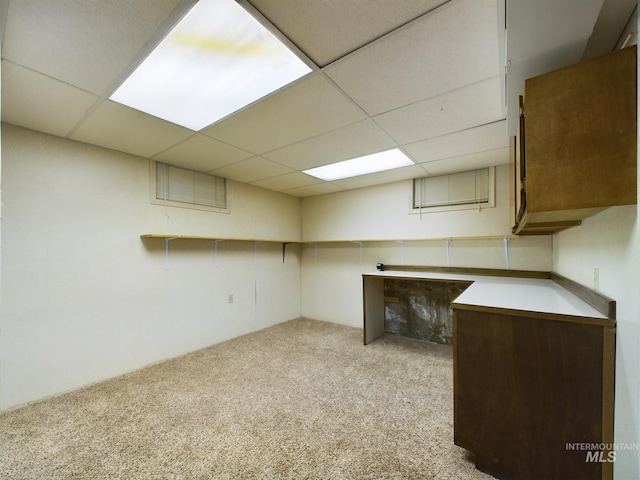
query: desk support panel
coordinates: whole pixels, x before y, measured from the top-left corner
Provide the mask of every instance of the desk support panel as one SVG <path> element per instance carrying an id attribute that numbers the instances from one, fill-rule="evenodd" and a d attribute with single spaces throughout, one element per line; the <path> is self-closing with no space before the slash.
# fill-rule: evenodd
<path id="1" fill-rule="evenodd" d="M 375 277 L 363 276 L 364 327 L 364 344 L 367 345 L 382 336 L 385 332 L 384 321 L 385 308 L 384 301 L 384 277 Z"/>

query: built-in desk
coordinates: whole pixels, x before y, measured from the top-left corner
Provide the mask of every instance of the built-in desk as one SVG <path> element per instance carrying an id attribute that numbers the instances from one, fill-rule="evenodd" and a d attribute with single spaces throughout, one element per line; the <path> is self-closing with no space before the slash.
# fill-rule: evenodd
<path id="1" fill-rule="evenodd" d="M 475 453 L 476 467 L 501 479 L 612 479 L 613 465 L 608 447 L 613 443 L 615 344 L 615 302 L 553 273 L 547 274 L 548 278 L 522 278 L 511 275 L 483 275 L 444 271 L 441 267 L 438 271 L 378 271 L 363 275 L 364 323 L 364 343 L 368 344 L 384 334 L 384 279 L 406 278 L 421 282 L 440 281 L 471 283 L 453 302 L 454 443 Z M 572 450 L 570 445 L 587 444 L 605 445 L 602 451 Z"/>
<path id="2" fill-rule="evenodd" d="M 384 334 L 384 315 L 385 309 L 384 280 L 404 278 L 422 282 L 437 281 L 446 281 L 472 284 L 451 304 L 455 308 L 491 308 L 581 317 L 588 321 L 597 322 L 601 321 L 602 325 L 615 326 L 615 322 L 578 297 L 549 278 L 527 278 L 491 276 L 455 273 L 406 271 L 390 271 L 386 270 L 363 274 L 364 326 L 364 345 L 368 344 Z"/>

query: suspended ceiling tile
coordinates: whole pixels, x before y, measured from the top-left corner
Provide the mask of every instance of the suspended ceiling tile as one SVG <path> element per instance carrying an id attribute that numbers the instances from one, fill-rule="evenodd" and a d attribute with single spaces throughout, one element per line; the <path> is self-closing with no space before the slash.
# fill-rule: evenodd
<path id="1" fill-rule="evenodd" d="M 249 183 L 289 173 L 293 170 L 269 160 L 257 156 L 244 160 L 240 161 L 224 167 L 210 171 L 209 173 L 225 178 L 245 183 Z"/>
<path id="2" fill-rule="evenodd" d="M 98 99 L 96 96 L 74 87 L 5 60 L 2 60 L 2 121 L 62 137 L 66 136 Z"/>
<path id="3" fill-rule="evenodd" d="M 135 1 L 121 0 L 102 2 L 82 0 L 22 0 L 10 2 L 2 55 L 7 59 L 93 93 L 100 95 L 111 85 L 139 54 L 141 49 L 179 5 L 186 5 L 186 0 L 141 0 Z"/>
<path id="4" fill-rule="evenodd" d="M 110 101 L 105 101 L 91 114 L 71 136 L 72 139 L 144 157 L 150 158 L 192 135 L 192 131 Z"/>
<path id="5" fill-rule="evenodd" d="M 502 106 L 502 91 L 500 77 L 494 77 L 470 86 L 410 105 L 375 117 L 374 120 L 393 138 L 401 145 L 415 142 L 494 122 L 505 118 Z"/>
<path id="6" fill-rule="evenodd" d="M 421 164 L 431 175 L 442 175 L 457 172 L 468 171 L 483 168 L 508 164 L 510 161 L 510 155 L 509 148 L 507 147 L 493 150 L 475 153 L 458 157 L 452 158 Z"/>
<path id="7" fill-rule="evenodd" d="M 295 144 L 264 154 L 264 156 L 294 169 L 303 170 L 389 149 L 396 146 L 395 142 L 377 125 L 372 120 L 364 120 Z"/>
<path id="8" fill-rule="evenodd" d="M 286 174 L 277 176 L 254 182 L 252 184 L 262 188 L 279 191 L 301 187 L 302 187 L 318 183 L 318 179 L 299 172 L 293 172 Z"/>
<path id="9" fill-rule="evenodd" d="M 415 165 L 391 170 L 370 174 L 333 181 L 332 183 L 347 189 L 353 189 L 366 187 L 380 184 L 421 177 L 426 175 L 428 173 L 419 165 Z"/>
<path id="10" fill-rule="evenodd" d="M 496 0 L 455 0 L 441 7 L 412 24 L 389 35 L 326 68 L 325 72 L 352 98 L 371 115 L 376 115 L 477 82 L 500 74 L 499 49 L 498 14 Z"/>
<path id="11" fill-rule="evenodd" d="M 280 0 L 276 2 L 268 0 L 251 0 L 251 3 L 297 46 L 318 65 L 323 66 L 391 31 L 446 2 L 446 0 L 412 0 L 377 2 L 373 6 L 370 0 L 336 0 L 319 2 L 311 0 Z"/>
<path id="12" fill-rule="evenodd" d="M 190 169 L 203 172 L 210 171 L 253 156 L 252 154 L 203 135 L 197 134 L 153 157 L 155 160 Z"/>
<path id="13" fill-rule="evenodd" d="M 506 129 L 506 120 L 493 123 L 414 143 L 402 146 L 404 150 L 418 163 L 429 162 L 469 154 L 480 151 L 486 151 L 509 146 L 509 139 Z"/>
<path id="14" fill-rule="evenodd" d="M 201 132 L 206 135 L 245 150 L 259 154 L 333 130 L 365 118 L 365 113 L 359 108 L 320 73 L 315 73 L 306 77 L 286 88 L 256 103 Z"/>
<path id="15" fill-rule="evenodd" d="M 323 182 L 306 186 L 288 189 L 282 192 L 294 196 L 301 197 L 305 197 L 321 195 L 333 193 L 346 190 L 343 188 L 328 182 Z"/>

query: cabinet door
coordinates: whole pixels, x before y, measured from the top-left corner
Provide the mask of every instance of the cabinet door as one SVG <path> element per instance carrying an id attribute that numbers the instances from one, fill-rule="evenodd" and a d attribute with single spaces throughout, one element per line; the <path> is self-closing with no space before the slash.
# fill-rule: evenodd
<path id="1" fill-rule="evenodd" d="M 529 79 L 525 83 L 526 177 L 527 209 L 528 213 L 575 211 L 636 203 L 637 160 L 636 143 L 636 47 L 632 46 L 604 56 Z"/>
<path id="2" fill-rule="evenodd" d="M 603 463 L 586 462 L 586 451 L 569 451 L 566 444 L 579 442 L 598 443 L 603 442 L 603 327 L 560 321 L 455 309 L 454 315 L 454 443 L 476 453 L 476 467 L 499 478 L 583 480 L 603 478 Z"/>

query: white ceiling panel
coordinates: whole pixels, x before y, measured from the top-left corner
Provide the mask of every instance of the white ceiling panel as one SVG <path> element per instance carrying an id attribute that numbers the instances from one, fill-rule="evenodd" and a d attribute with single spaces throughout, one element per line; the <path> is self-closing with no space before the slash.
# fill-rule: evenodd
<path id="1" fill-rule="evenodd" d="M 328 194 L 333 193 L 340 191 L 344 191 L 345 189 L 331 183 L 325 182 L 310 185 L 291 189 L 283 190 L 283 192 L 293 196 L 304 197 Z"/>
<path id="2" fill-rule="evenodd" d="M 122 0 L 100 1 L 74 0 L 21 0 L 10 2 L 5 37 L 2 54 L 7 59 L 88 91 L 100 95 L 115 81 L 139 54 L 141 49 L 164 23 L 176 8 L 181 9 L 189 2 L 182 0 Z"/>
<path id="3" fill-rule="evenodd" d="M 453 90 L 469 84 L 500 74 L 497 0 L 455 0 L 425 16 L 408 26 L 393 33 L 326 68 L 326 72 L 342 89 L 371 115 L 375 115 Z"/>
<path id="4" fill-rule="evenodd" d="M 452 133 L 458 131 L 463 130 L 505 119 L 501 101 L 502 95 L 500 77 L 490 79 L 429 99 L 374 117 L 375 121 L 401 145 Z"/>
<path id="5" fill-rule="evenodd" d="M 269 178 L 293 172 L 293 170 L 264 158 L 256 156 L 245 160 L 240 161 L 219 169 L 212 170 L 209 173 L 226 178 L 245 183 L 250 183 Z"/>
<path id="6" fill-rule="evenodd" d="M 381 151 L 395 147 L 396 143 L 378 126 L 372 121 L 368 119 L 347 126 L 288 146 L 268 153 L 264 156 L 280 163 L 299 170 L 303 170 L 360 156 Z"/>
<path id="7" fill-rule="evenodd" d="M 475 153 L 458 157 L 421 164 L 431 175 L 441 175 L 501 165 L 508 164 L 510 160 L 510 152 L 508 147 L 482 152 Z"/>
<path id="8" fill-rule="evenodd" d="M 372 4 L 371 0 L 325 0 L 320 2 L 315 0 L 250 0 L 250 2 L 295 44 L 319 66 L 324 66 L 380 37 L 448 1 L 449 0 L 412 0 L 376 2 Z M 376 15 L 371 15 L 373 8 Z"/>
<path id="9" fill-rule="evenodd" d="M 315 136 L 360 120 L 366 117 L 365 113 L 359 108 L 320 73 L 309 75 L 285 89 L 206 129 L 202 133 L 240 148 L 259 154 Z"/>
<path id="10" fill-rule="evenodd" d="M 506 130 L 506 122 L 505 120 L 461 131 L 406 145 L 402 148 L 417 162 L 421 163 L 430 162 L 485 151 L 492 150 L 509 146 L 509 140 Z"/>
<path id="11" fill-rule="evenodd" d="M 303 187 L 319 183 L 318 179 L 299 172 L 293 172 L 287 174 L 281 175 L 263 180 L 252 182 L 252 184 L 266 189 L 280 191 Z"/>
<path id="12" fill-rule="evenodd" d="M 150 158 L 159 152 L 163 151 L 190 136 L 193 132 L 189 130 L 110 101 L 104 101 L 70 137 L 75 140 L 105 147 L 139 156 Z"/>
<path id="13" fill-rule="evenodd" d="M 96 96 L 42 74 L 7 61 L 2 60 L 2 121 L 62 137 L 66 136 L 98 99 Z"/>
<path id="14" fill-rule="evenodd" d="M 253 156 L 251 153 L 242 150 L 206 136 L 199 134 L 195 134 L 184 141 L 172 147 L 153 157 L 156 160 L 178 166 L 198 171 L 210 171 Z"/>

